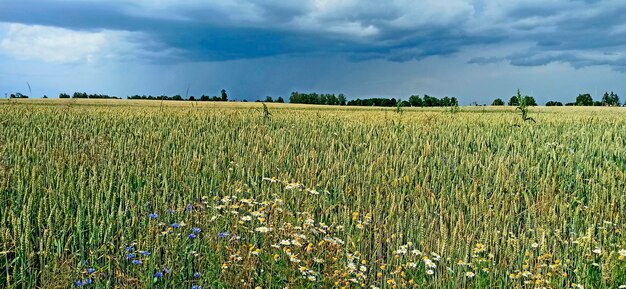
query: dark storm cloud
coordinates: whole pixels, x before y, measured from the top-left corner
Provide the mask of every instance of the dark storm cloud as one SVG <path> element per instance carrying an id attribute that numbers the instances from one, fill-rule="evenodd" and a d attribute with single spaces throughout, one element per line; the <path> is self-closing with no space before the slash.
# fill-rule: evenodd
<path id="1" fill-rule="evenodd" d="M 626 3 L 617 1 L 574 1 L 570 0 L 524 1 L 483 0 L 467 1 L 425 1 L 418 3 L 411 1 L 262 1 L 189 1 L 177 3 L 173 1 L 56 1 L 8 0 L 0 10 L 0 22 L 50 26 L 83 31 L 98 31 L 102 29 L 138 32 L 153 41 L 147 41 L 144 49 L 155 50 L 174 49 L 169 58 L 161 56 L 161 61 L 202 61 L 244 59 L 279 55 L 328 54 L 344 54 L 355 60 L 373 59 L 377 58 L 400 62 L 423 59 L 430 56 L 451 55 L 471 46 L 495 47 L 499 45 L 522 43 L 526 44 L 522 51 L 511 51 L 504 57 L 478 53 L 467 61 L 471 64 L 490 63 L 506 59 L 513 65 L 524 66 L 543 65 L 554 62 L 568 63 L 575 67 L 595 65 L 608 65 L 621 71 L 623 67 L 622 47 L 626 46 L 626 21 L 621 16 L 626 14 Z"/>

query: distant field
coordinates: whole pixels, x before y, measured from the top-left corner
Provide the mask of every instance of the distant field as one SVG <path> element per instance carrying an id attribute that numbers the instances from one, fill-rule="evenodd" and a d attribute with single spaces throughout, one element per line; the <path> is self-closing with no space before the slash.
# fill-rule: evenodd
<path id="1" fill-rule="evenodd" d="M 238 103 L 106 100 L 47 100 L 0 100 L 0 287 L 7 288 L 316 288 L 615 288 L 626 283 L 626 108 L 532 107 L 529 114 L 537 123 L 523 123 L 513 107 L 461 107 L 458 113 L 446 108 L 405 108 L 398 114 L 395 108 L 347 107 L 267 104 L 272 118 L 265 119 L 261 103 Z"/>

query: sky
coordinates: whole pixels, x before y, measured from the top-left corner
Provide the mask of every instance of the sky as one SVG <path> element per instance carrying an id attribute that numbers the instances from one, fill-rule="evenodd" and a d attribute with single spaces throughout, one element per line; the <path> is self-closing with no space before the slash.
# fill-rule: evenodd
<path id="1" fill-rule="evenodd" d="M 490 104 L 494 98 L 508 99 L 519 87 L 523 94 L 532 95 L 541 104 L 549 100 L 572 102 L 579 93 L 590 93 L 598 100 L 605 91 L 614 91 L 626 101 L 626 17 L 626 0 L 386 0 L 107 0 L 0 0 L 0 93 L 29 93 L 28 83 L 34 97 L 57 97 L 60 92 L 72 93 L 76 91 L 114 95 L 123 97 L 136 94 L 165 95 L 203 95 L 218 95 L 221 89 L 226 89 L 231 100 L 263 100 L 267 95 L 287 98 L 291 92 L 343 93 L 350 99 L 372 97 L 392 97 L 406 99 L 412 94 L 457 97 L 463 105 L 475 102 Z"/>

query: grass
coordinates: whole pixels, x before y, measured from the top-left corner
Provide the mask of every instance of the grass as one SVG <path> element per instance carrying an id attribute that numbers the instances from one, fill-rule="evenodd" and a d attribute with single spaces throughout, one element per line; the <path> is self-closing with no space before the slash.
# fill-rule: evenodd
<path id="1" fill-rule="evenodd" d="M 273 118 L 266 122 L 260 103 L 197 103 L 161 102 L 96 100 L 21 100 L 0 103 L 0 283 L 6 288 L 199 288 L 326 288 L 330 287 L 363 288 L 509 288 L 564 287 L 611 288 L 626 284 L 625 194 L 626 168 L 626 119 L 622 108 L 532 108 L 537 124 L 524 123 L 522 129 L 511 125 L 520 122 L 513 108 L 462 108 L 457 114 L 445 109 L 390 109 L 267 104 Z"/>

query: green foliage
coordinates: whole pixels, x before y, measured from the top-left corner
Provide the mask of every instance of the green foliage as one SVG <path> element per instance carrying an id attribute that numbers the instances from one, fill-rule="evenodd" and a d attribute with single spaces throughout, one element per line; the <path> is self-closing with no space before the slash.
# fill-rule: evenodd
<path id="1" fill-rule="evenodd" d="M 520 102 L 519 101 L 519 97 L 517 96 L 512 96 L 509 100 L 507 104 L 509 106 L 519 106 Z"/>
<path id="2" fill-rule="evenodd" d="M 403 113 L 402 106 L 403 108 L 403 104 L 402 102 L 398 102 L 396 105 L 396 113 L 401 114 Z"/>
<path id="3" fill-rule="evenodd" d="M 509 107 L 510 106 L 520 106 L 522 101 L 523 101 L 525 106 L 537 106 L 536 100 L 531 96 L 522 96 L 518 94 L 519 95 L 512 96 L 508 102 Z"/>
<path id="4" fill-rule="evenodd" d="M 107 95 L 105 94 L 88 94 L 84 92 L 74 92 L 74 93 L 71 98 L 80 99 L 120 99 L 119 97 Z M 59 97 L 60 98 L 69 98 L 69 95 L 62 93 L 61 93 Z"/>
<path id="5" fill-rule="evenodd" d="M 409 102 L 411 106 L 416 107 L 421 107 L 423 106 L 423 102 L 419 95 L 411 95 L 409 98 Z"/>
<path id="6" fill-rule="evenodd" d="M 503 100 L 499 98 L 496 98 L 492 103 L 491 105 L 494 106 L 504 106 L 504 104 L 505 104 Z"/>
<path id="7" fill-rule="evenodd" d="M 530 121 L 534 123 L 536 122 L 533 118 L 529 117 L 528 116 L 528 108 L 529 104 L 527 103 L 534 103 L 534 98 L 527 96 L 522 97 L 520 90 L 518 88 L 517 93 L 518 94 L 514 97 L 519 101 L 519 106 L 515 109 L 520 111 L 523 122 Z"/>
<path id="8" fill-rule="evenodd" d="M 619 96 L 612 91 L 611 90 L 610 95 L 607 91 L 603 96 L 601 104 L 604 106 L 620 106 Z"/>
<path id="9" fill-rule="evenodd" d="M 311 104 L 332 105 L 346 105 L 346 99 L 344 95 L 340 93 L 337 97 L 335 94 L 328 94 L 306 93 L 292 92 L 289 101 L 291 103 Z"/>
<path id="10" fill-rule="evenodd" d="M 263 111 L 264 119 L 265 121 L 269 121 L 271 118 L 272 114 L 270 113 L 268 108 L 266 104 L 264 103 L 262 103 L 263 107 Z"/>
<path id="11" fill-rule="evenodd" d="M 593 106 L 594 103 L 591 95 L 587 93 L 588 94 L 579 94 L 576 99 L 576 106 Z"/>
<path id="12" fill-rule="evenodd" d="M 27 99 L 30 97 L 21 93 L 18 92 L 14 94 L 9 95 L 10 99 Z"/>
<path id="13" fill-rule="evenodd" d="M 563 106 L 563 103 L 558 101 L 550 101 L 546 102 L 545 106 Z"/>

